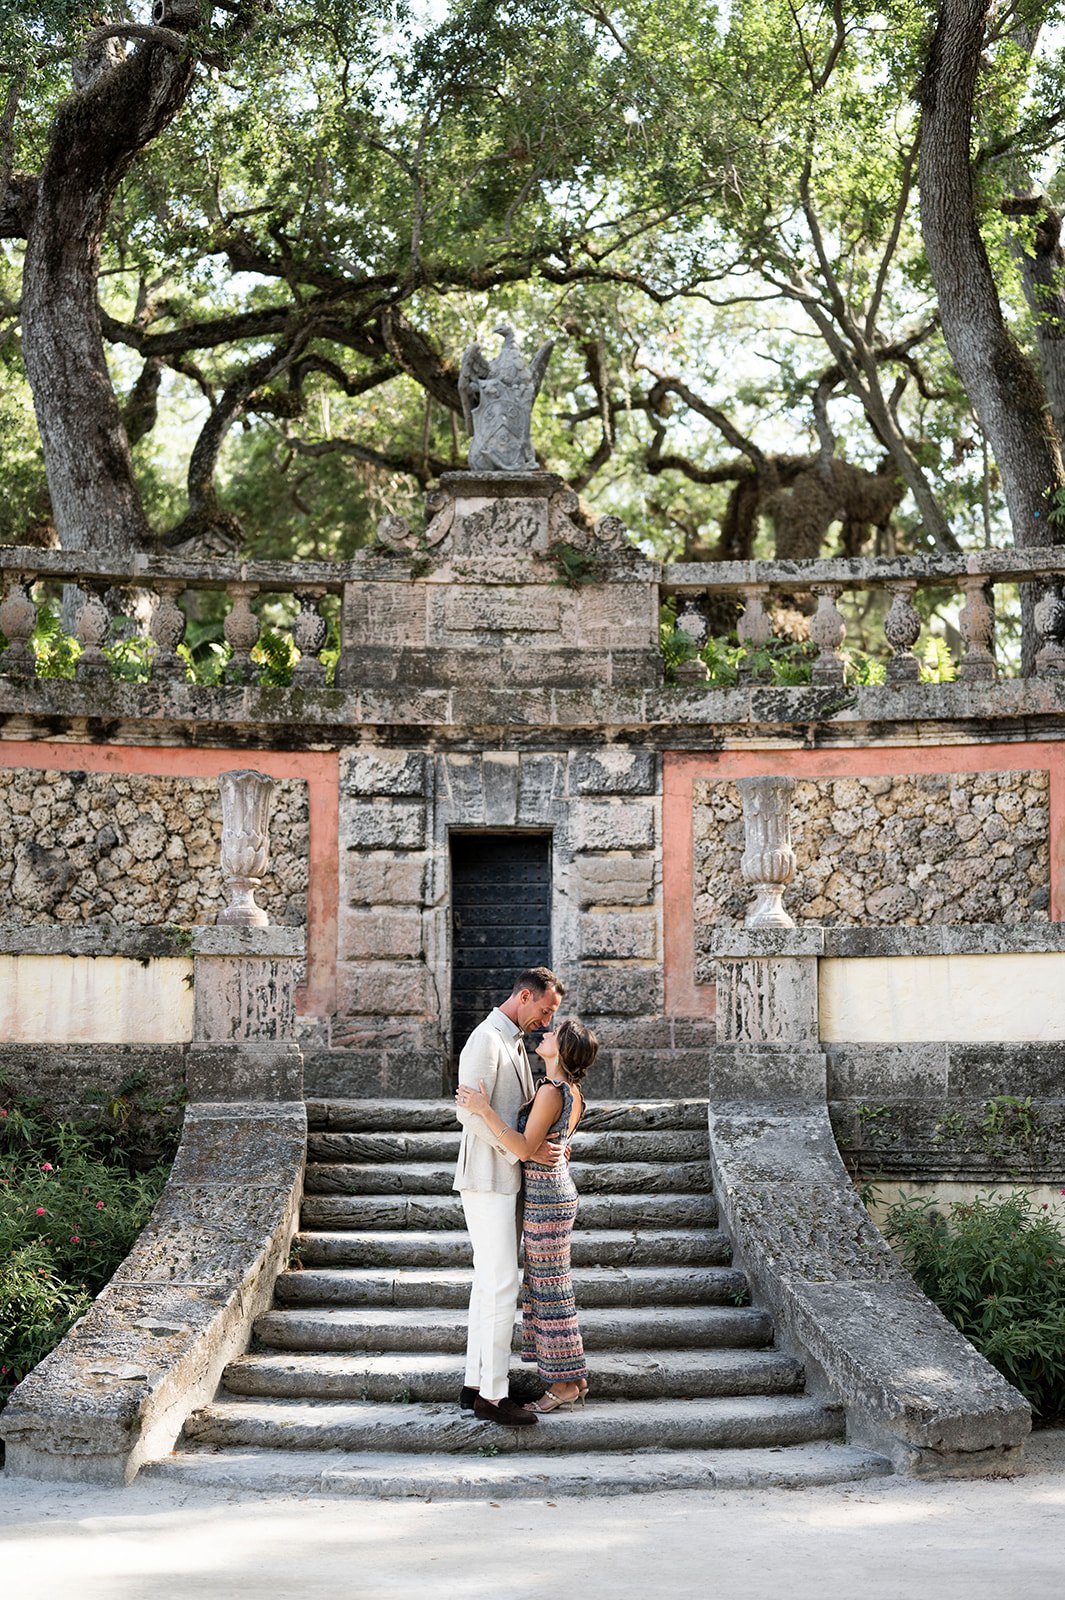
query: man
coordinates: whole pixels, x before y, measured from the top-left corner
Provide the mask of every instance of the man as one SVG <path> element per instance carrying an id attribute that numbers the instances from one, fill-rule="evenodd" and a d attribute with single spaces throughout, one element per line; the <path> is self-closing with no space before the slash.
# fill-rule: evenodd
<path id="1" fill-rule="evenodd" d="M 510 1426 L 534 1426 L 538 1418 L 509 1397 L 509 1368 L 518 1289 L 518 1204 L 522 1180 L 521 1162 L 491 1134 L 484 1119 L 460 1108 L 456 1109 L 463 1131 L 453 1189 L 459 1192 L 473 1248 L 474 1270 L 470 1301 L 466 1369 L 460 1404 L 482 1419 Z M 505 1122 L 514 1127 L 520 1107 L 533 1096 L 534 1083 L 523 1039 L 525 1031 L 549 1027 L 564 994 L 563 984 L 548 968 L 536 967 L 518 974 L 510 997 L 474 1029 L 460 1055 L 459 1083 L 475 1089 L 482 1081 L 493 1108 Z M 545 1159 L 561 1159 L 560 1149 Z"/>

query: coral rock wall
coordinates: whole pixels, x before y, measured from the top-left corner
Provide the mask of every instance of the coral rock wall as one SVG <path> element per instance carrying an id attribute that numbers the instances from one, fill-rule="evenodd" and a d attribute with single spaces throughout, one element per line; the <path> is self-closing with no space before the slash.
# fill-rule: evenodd
<path id="1" fill-rule="evenodd" d="M 795 789 L 790 818 L 798 871 L 785 896 L 785 906 L 796 922 L 885 926 L 943 923 L 1031 923 L 1048 921 L 1049 889 L 1048 774 L 1032 771 L 800 780 Z M 744 833 L 739 795 L 734 785 L 702 781 L 693 786 L 695 920 L 697 929 L 742 924 L 752 894 L 739 875 Z"/>
<path id="2" fill-rule="evenodd" d="M 94 917 L 138 925 L 211 923 L 226 902 L 220 871 L 221 810 L 216 780 L 0 769 L 0 921 L 77 923 Z M 301 924 L 306 920 L 308 810 L 306 783 L 283 779 L 276 784 L 269 869 L 256 899 L 274 923 Z"/>

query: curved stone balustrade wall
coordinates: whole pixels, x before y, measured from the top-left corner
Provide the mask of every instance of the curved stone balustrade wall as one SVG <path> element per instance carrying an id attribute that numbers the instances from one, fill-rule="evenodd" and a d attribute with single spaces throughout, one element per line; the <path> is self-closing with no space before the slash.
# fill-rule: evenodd
<path id="1" fill-rule="evenodd" d="M 191 986 L 187 1039 L 169 1046 L 170 1058 L 184 1066 L 188 1104 L 173 1170 L 151 1217 L 122 1266 L 61 1343 L 16 1387 L 0 1419 L 8 1473 L 36 1477 L 128 1482 L 145 1462 L 167 1454 L 191 1411 L 212 1398 L 225 1364 L 245 1349 L 254 1317 L 267 1308 L 297 1224 L 306 1147 L 301 1051 L 291 1040 L 294 1027 L 293 989 L 302 969 L 303 932 L 293 929 L 215 928 L 175 934 L 80 927 L 0 931 L 0 958 L 76 968 L 88 990 L 97 982 L 106 993 L 108 967 L 116 963 L 184 969 Z M 61 1047 L 75 1082 L 64 1085 L 68 1099 L 77 1099 L 77 1071 L 92 1071 L 108 1045 L 68 1043 Z M 5 1056 L 40 1057 L 48 1047 L 8 1044 Z"/>
<path id="2" fill-rule="evenodd" d="M 144 1463 L 168 1454 L 190 1412 L 212 1399 L 226 1364 L 245 1350 L 254 1318 L 269 1307 L 277 1274 L 284 1267 L 298 1217 L 307 1136 L 297 1051 L 293 1051 L 277 1102 L 190 1103 L 172 1173 L 148 1224 L 115 1275 L 63 1341 L 17 1386 L 0 1418 L 0 1432 L 6 1443 L 6 1472 L 17 1476 L 129 1482 Z"/>
<path id="3" fill-rule="evenodd" d="M 716 1196 L 731 1235 L 736 1260 L 749 1274 L 757 1298 L 773 1310 L 780 1344 L 802 1351 L 812 1378 L 820 1381 L 847 1406 L 848 1436 L 886 1451 L 900 1469 L 918 1474 L 988 1474 L 1018 1463 L 1031 1424 L 1028 1403 L 955 1329 L 902 1269 L 871 1220 L 842 1162 L 830 1122 L 818 972 L 832 930 L 720 931 L 715 938 L 719 988 L 716 1046 L 710 1051 L 710 1144 Z"/>

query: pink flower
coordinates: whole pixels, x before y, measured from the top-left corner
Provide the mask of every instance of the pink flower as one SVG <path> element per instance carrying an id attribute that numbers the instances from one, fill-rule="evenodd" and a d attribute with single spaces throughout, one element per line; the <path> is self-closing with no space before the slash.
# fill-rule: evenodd
<path id="1" fill-rule="evenodd" d="M 50 1172 L 54 1170 L 52 1163 L 46 1162 L 41 1165 L 41 1170 L 45 1172 Z"/>
<path id="2" fill-rule="evenodd" d="M 80 1242 L 80 1236 L 74 1235 L 70 1237 L 70 1243 L 76 1243 Z"/>
<path id="3" fill-rule="evenodd" d="M 36 1210 L 36 1215 L 41 1216 L 47 1215 L 46 1214 L 45 1208 L 39 1206 Z"/>
<path id="4" fill-rule="evenodd" d="M 102 1200 L 96 1202 L 96 1209 L 104 1209 L 104 1203 Z"/>
<path id="5" fill-rule="evenodd" d="M 7 1116 L 8 1112 L 6 1109 L 0 1108 L 0 1116 Z M 4 1368 L 3 1370 L 5 1371 L 8 1369 Z"/>

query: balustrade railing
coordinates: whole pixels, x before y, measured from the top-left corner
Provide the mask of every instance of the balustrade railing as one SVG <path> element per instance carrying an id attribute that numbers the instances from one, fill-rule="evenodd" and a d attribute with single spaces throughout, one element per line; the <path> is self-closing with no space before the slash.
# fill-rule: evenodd
<path id="1" fill-rule="evenodd" d="M 321 606 L 328 595 L 342 596 L 350 568 L 337 563 L 201 562 L 143 555 L 121 562 L 94 561 L 83 553 L 4 547 L 0 551 L 0 630 L 8 643 L 0 654 L 0 675 L 34 677 L 39 671 L 31 642 L 41 616 L 34 594 L 59 593 L 63 585 L 74 586 L 78 595 L 73 630 L 81 650 L 74 669 L 78 682 L 109 682 L 114 670 L 105 648 L 126 594 L 130 599 L 129 610 L 143 613 L 148 602 L 147 634 L 154 643 L 148 668 L 152 682 L 186 682 L 189 665 L 178 649 L 185 638 L 188 619 L 181 600 L 191 592 L 225 595 L 227 604 L 221 631 L 230 652 L 221 674 L 227 686 L 257 683 L 262 668 L 251 656 L 264 630 L 253 604 L 258 600 L 289 602 L 283 609 L 296 614 L 279 629 L 292 640 L 292 683 L 306 688 L 326 685 L 326 669 L 321 657 L 328 635 L 328 623 Z"/>
<path id="2" fill-rule="evenodd" d="M 111 564 L 83 553 L 0 546 L 0 675 L 32 678 L 39 673 L 32 640 L 39 621 L 39 600 L 72 589 L 78 594 L 74 630 L 80 649 L 74 670 L 80 682 L 105 682 L 114 672 L 107 651 L 118 613 L 136 612 L 155 649 L 144 652 L 152 682 L 184 683 L 189 664 L 179 648 L 185 638 L 190 594 L 212 593 L 225 601 L 222 634 L 229 649 L 221 680 L 230 685 L 257 683 L 262 666 L 252 656 L 262 636 L 262 605 L 282 600 L 280 630 L 292 641 L 293 684 L 311 688 L 327 683 L 322 655 L 329 633 L 327 600 L 398 579 L 396 559 L 367 550 L 348 562 L 279 562 L 191 561 L 145 554 Z M 844 595 L 880 596 L 888 684 L 916 682 L 923 621 L 914 599 L 923 588 L 954 595 L 959 679 L 974 683 L 992 683 L 999 674 L 995 637 L 995 586 L 1032 586 L 1040 595 L 1033 612 L 1040 643 L 1033 659 L 1036 676 L 1065 676 L 1065 545 L 1029 551 L 982 551 L 959 557 L 918 556 L 797 562 L 767 561 L 667 565 L 660 570 L 659 599 L 675 598 L 678 626 L 698 647 L 708 638 L 708 607 L 720 617 L 722 600 L 733 600 L 736 633 L 747 654 L 746 676 L 757 676 L 756 657 L 774 642 L 774 601 L 785 608 L 804 598 L 809 637 L 816 651 L 810 670 L 814 684 L 841 685 L 846 677 Z M 344 604 L 340 604 L 337 687 L 350 687 Z"/>
<path id="3" fill-rule="evenodd" d="M 958 557 L 918 556 L 810 561 L 763 561 L 669 565 L 663 568 L 661 596 L 676 598 L 678 628 L 699 648 L 707 641 L 707 604 L 734 598 L 737 613 L 736 632 L 750 659 L 773 642 L 772 601 L 806 597 L 810 606 L 809 637 L 817 651 L 810 673 L 815 684 L 842 684 L 845 680 L 846 621 L 837 603 L 845 593 L 882 594 L 883 632 L 889 652 L 885 675 L 889 685 L 917 682 L 920 669 L 917 647 L 925 624 L 913 600 L 919 590 L 953 591 L 958 606 L 957 630 L 963 644 L 956 665 L 958 679 L 974 683 L 994 682 L 1000 672 L 995 650 L 994 588 L 999 585 L 1035 585 L 1041 593 L 1032 613 L 1041 641 L 1033 661 L 1037 676 L 1065 675 L 1065 545 L 1028 551 L 985 550 Z"/>

